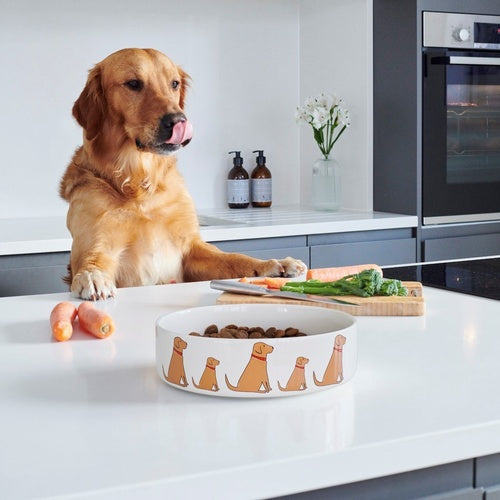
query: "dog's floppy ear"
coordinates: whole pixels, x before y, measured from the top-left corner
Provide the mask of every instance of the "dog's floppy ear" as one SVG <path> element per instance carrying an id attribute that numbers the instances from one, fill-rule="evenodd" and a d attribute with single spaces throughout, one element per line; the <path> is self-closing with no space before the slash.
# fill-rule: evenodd
<path id="1" fill-rule="evenodd" d="M 187 90 L 190 86 L 191 78 L 182 68 L 178 67 L 178 70 L 180 74 L 181 78 L 180 93 L 180 97 L 179 104 L 182 110 L 184 108 L 185 101 Z"/>
<path id="2" fill-rule="evenodd" d="M 98 134 L 104 120 L 106 105 L 105 97 L 103 92 L 101 80 L 101 74 L 100 69 L 96 66 L 90 72 L 85 87 L 79 97 L 74 104 L 72 112 L 77 121 L 85 131 L 87 140 L 93 140 Z"/>

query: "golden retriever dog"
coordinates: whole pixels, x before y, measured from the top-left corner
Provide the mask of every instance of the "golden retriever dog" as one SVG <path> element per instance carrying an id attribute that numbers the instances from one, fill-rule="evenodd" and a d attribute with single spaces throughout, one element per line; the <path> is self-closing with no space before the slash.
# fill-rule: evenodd
<path id="1" fill-rule="evenodd" d="M 252 353 L 249 361 L 241 375 L 236 386 L 233 386 L 229 381 L 227 375 L 225 375 L 226 386 L 233 391 L 267 393 L 271 391 L 267 370 L 267 355 L 273 351 L 273 347 L 263 342 L 258 342 L 253 345 Z"/>
<path id="2" fill-rule="evenodd" d="M 261 260 L 240 254 L 223 252 L 201 239 L 194 203 L 177 168 L 174 153 L 191 141 L 192 127 L 183 110 L 190 77 L 162 53 L 152 49 L 124 49 L 110 55 L 90 70 L 85 87 L 73 106 L 73 114 L 83 131 L 83 145 L 77 149 L 61 181 L 59 194 L 69 202 L 67 225 L 73 238 L 68 277 L 72 293 L 84 299 L 95 300 L 114 296 L 117 287 L 124 287 L 252 276 L 296 276 L 306 268 L 302 262 L 289 257 L 281 260 Z"/>

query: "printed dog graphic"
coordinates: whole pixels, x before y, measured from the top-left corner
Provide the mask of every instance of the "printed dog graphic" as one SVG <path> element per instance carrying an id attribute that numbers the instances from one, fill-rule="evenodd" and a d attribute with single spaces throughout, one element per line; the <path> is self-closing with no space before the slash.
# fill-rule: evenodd
<path id="1" fill-rule="evenodd" d="M 346 338 L 340 334 L 335 337 L 334 347 L 333 352 L 326 368 L 322 381 L 318 381 L 313 370 L 313 377 L 315 385 L 319 386 L 330 385 L 340 383 L 344 379 L 343 372 L 342 353 L 343 347 L 346 342 Z"/>
<path id="2" fill-rule="evenodd" d="M 216 366 L 218 366 L 220 362 L 216 359 L 212 357 L 208 357 L 206 361 L 206 365 L 198 384 L 196 384 L 193 377 L 192 380 L 194 386 L 199 389 L 211 391 L 219 391 L 219 387 L 217 382 L 216 373 Z"/>
<path id="3" fill-rule="evenodd" d="M 305 377 L 305 366 L 309 361 L 309 359 L 302 356 L 297 357 L 295 366 L 287 383 L 283 389 L 278 380 L 278 386 L 280 391 L 301 391 L 307 389 Z"/>
<path id="4" fill-rule="evenodd" d="M 252 354 L 248 363 L 241 375 L 236 386 L 233 386 L 229 381 L 227 375 L 225 375 L 226 386 L 233 391 L 267 393 L 271 390 L 268 377 L 267 368 L 267 355 L 273 351 L 273 347 L 263 342 L 256 342 L 253 346 Z"/>
<path id="5" fill-rule="evenodd" d="M 165 368 L 163 367 L 163 374 L 166 380 L 170 382 L 181 386 L 185 388 L 188 384 L 184 368 L 183 357 L 183 350 L 187 348 L 187 343 L 179 337 L 175 337 L 174 340 L 172 353 L 167 374 L 165 374 Z"/>

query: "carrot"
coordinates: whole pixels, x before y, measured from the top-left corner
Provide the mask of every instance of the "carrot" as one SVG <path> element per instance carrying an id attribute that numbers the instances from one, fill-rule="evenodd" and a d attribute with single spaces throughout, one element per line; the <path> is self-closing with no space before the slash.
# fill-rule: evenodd
<path id="1" fill-rule="evenodd" d="M 240 282 L 252 284 L 266 287 L 270 289 L 279 289 L 289 281 L 289 278 L 276 277 L 272 277 L 252 278 L 244 277 L 239 280 Z"/>
<path id="2" fill-rule="evenodd" d="M 275 277 L 265 277 L 264 280 L 266 284 L 269 289 L 278 289 L 278 290 L 283 286 L 290 280 L 289 278 Z"/>
<path id="3" fill-rule="evenodd" d="M 382 275 L 382 269 L 376 264 L 363 264 L 359 265 L 326 268 L 310 269 L 307 271 L 306 280 L 313 280 L 311 279 L 327 282 L 336 281 L 346 276 L 358 273 L 366 269 L 377 269 Z"/>
<path id="4" fill-rule="evenodd" d="M 113 334 L 115 330 L 114 320 L 109 314 L 102 310 L 96 308 L 94 302 L 82 302 L 78 308 L 78 312 L 79 322 L 83 329 L 95 336 L 99 338 L 105 338 Z"/>
<path id="5" fill-rule="evenodd" d="M 53 336 L 58 341 L 65 341 L 71 339 L 73 332 L 73 327 L 72 323 L 75 319 L 77 315 L 77 308 L 73 303 L 65 301 L 57 304 L 52 310 L 50 316 L 50 323 Z"/>

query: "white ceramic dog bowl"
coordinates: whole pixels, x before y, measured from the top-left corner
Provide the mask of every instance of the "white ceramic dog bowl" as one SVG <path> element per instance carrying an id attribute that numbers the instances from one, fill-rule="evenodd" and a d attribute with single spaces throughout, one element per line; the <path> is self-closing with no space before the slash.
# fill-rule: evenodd
<path id="1" fill-rule="evenodd" d="M 346 313 L 322 307 L 272 304 L 233 304 L 201 307 L 181 310 L 161 316 L 156 322 L 156 364 L 160 378 L 176 388 L 201 394 L 230 397 L 256 397 L 261 398 L 287 396 L 310 393 L 335 387 L 348 381 L 355 373 L 357 361 L 357 331 L 355 318 Z M 219 329 L 227 325 L 271 327 L 281 328 L 296 327 L 307 336 L 250 339 L 214 338 L 189 335 L 193 331 L 202 334 L 211 323 L 217 325 Z"/>

